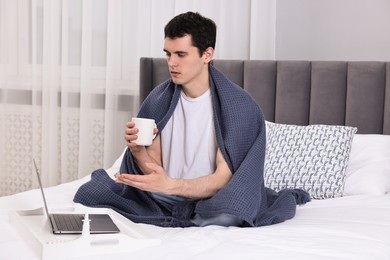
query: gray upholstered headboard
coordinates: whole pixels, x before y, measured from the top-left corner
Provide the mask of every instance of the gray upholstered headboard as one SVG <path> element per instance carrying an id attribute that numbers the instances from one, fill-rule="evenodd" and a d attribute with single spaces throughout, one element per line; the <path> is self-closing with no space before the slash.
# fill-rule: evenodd
<path id="1" fill-rule="evenodd" d="M 249 92 L 259 105 L 264 113 L 266 120 L 279 123 L 303 125 L 314 124 L 349 125 L 358 127 L 358 134 L 390 134 L 390 62 L 358 62 L 336 61 L 278 61 L 256 60 L 214 60 L 213 64 L 231 80 L 239 85 Z M 141 102 L 155 86 L 169 78 L 167 64 L 165 58 L 140 58 L 140 96 Z"/>

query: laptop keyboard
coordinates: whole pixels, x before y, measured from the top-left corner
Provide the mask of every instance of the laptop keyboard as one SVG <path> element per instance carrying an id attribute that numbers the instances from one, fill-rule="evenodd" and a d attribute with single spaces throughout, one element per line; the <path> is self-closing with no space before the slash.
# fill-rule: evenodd
<path id="1" fill-rule="evenodd" d="M 59 230 L 66 231 L 80 231 L 82 230 L 84 215 L 82 214 L 52 214 L 53 217 Z"/>

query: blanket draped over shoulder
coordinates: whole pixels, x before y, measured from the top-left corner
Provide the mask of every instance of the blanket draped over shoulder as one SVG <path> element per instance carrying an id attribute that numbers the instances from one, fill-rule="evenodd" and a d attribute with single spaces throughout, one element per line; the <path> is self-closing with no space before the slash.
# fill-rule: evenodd
<path id="1" fill-rule="evenodd" d="M 234 215 L 245 221 L 245 226 L 259 226 L 275 224 L 294 217 L 297 204 L 303 204 L 310 200 L 307 193 L 298 189 L 288 189 L 277 192 L 265 187 L 263 175 L 266 142 L 265 125 L 263 115 L 259 107 L 246 91 L 230 81 L 214 67 L 210 65 L 210 82 L 212 98 L 215 130 L 217 143 L 233 174 L 232 178 L 229 183 L 211 198 L 200 200 L 186 200 L 177 204 L 173 209 L 169 209 L 155 200 L 151 194 L 126 185 L 115 183 L 102 168 L 92 173 L 91 180 L 81 186 L 74 197 L 74 201 L 93 207 L 105 207 L 113 209 L 135 222 L 145 223 L 168 227 L 185 227 L 194 225 L 191 219 L 196 212 L 204 217 L 212 216 L 223 213 Z M 180 96 L 181 87 L 168 80 L 155 88 L 146 99 L 141 106 L 138 117 L 154 118 L 160 133 L 173 113 Z M 142 174 L 133 159 L 131 152 L 128 148 L 124 155 L 120 171 L 124 173 Z"/>

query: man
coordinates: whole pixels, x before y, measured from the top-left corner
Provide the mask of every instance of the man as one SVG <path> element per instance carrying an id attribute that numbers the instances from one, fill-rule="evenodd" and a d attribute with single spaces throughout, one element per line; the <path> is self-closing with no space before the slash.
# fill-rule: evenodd
<path id="1" fill-rule="evenodd" d="M 162 226 L 220 225 L 227 226 L 257 226 L 278 223 L 295 215 L 296 203 L 295 197 L 306 196 L 303 191 L 285 191 L 278 194 L 264 187 L 263 174 L 265 147 L 265 125 L 261 110 L 251 97 L 243 90 L 227 79 L 210 64 L 214 54 L 216 35 L 216 26 L 213 21 L 196 13 L 188 12 L 174 17 L 165 27 L 164 51 L 166 55 L 171 78 L 154 89 L 141 106 L 138 117 L 152 118 L 156 120 L 158 132 L 151 146 L 147 147 L 137 145 L 132 141 L 136 140 L 138 130 L 132 121 L 127 124 L 125 135 L 128 148 L 121 166 L 121 174 L 116 176 L 116 182 L 124 184 L 121 189 L 111 186 L 105 196 L 111 191 L 126 201 L 114 204 L 110 201 L 79 201 L 88 205 L 104 205 L 109 206 L 122 213 L 134 221 L 155 224 Z"/>

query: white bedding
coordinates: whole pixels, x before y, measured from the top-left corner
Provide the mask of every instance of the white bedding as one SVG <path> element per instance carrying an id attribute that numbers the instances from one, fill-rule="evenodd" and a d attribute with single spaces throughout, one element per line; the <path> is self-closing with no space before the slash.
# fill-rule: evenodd
<path id="1" fill-rule="evenodd" d="M 390 259 L 390 194 L 385 195 L 357 195 L 325 200 L 315 200 L 303 206 L 299 206 L 295 217 L 283 223 L 271 226 L 252 228 L 221 227 L 213 226 L 198 228 L 164 228 L 148 225 L 136 224 L 146 230 L 153 237 L 161 239 L 160 245 L 143 249 L 131 254 L 131 259 L 301 259 Z M 0 259 L 39 259 L 14 229 L 10 223 L 10 213 L 16 210 L 24 210 L 37 208 L 42 206 L 42 200 L 38 189 L 14 195 L 0 198 Z M 73 205 L 72 199 L 76 189 L 90 177 L 86 177 L 80 180 L 45 189 L 47 198 L 50 208 L 65 208 Z M 112 175 L 118 170 L 113 168 L 107 171 Z M 101 255 L 100 259 L 107 259 L 107 255 Z M 117 253 L 113 259 L 121 256 Z"/>

